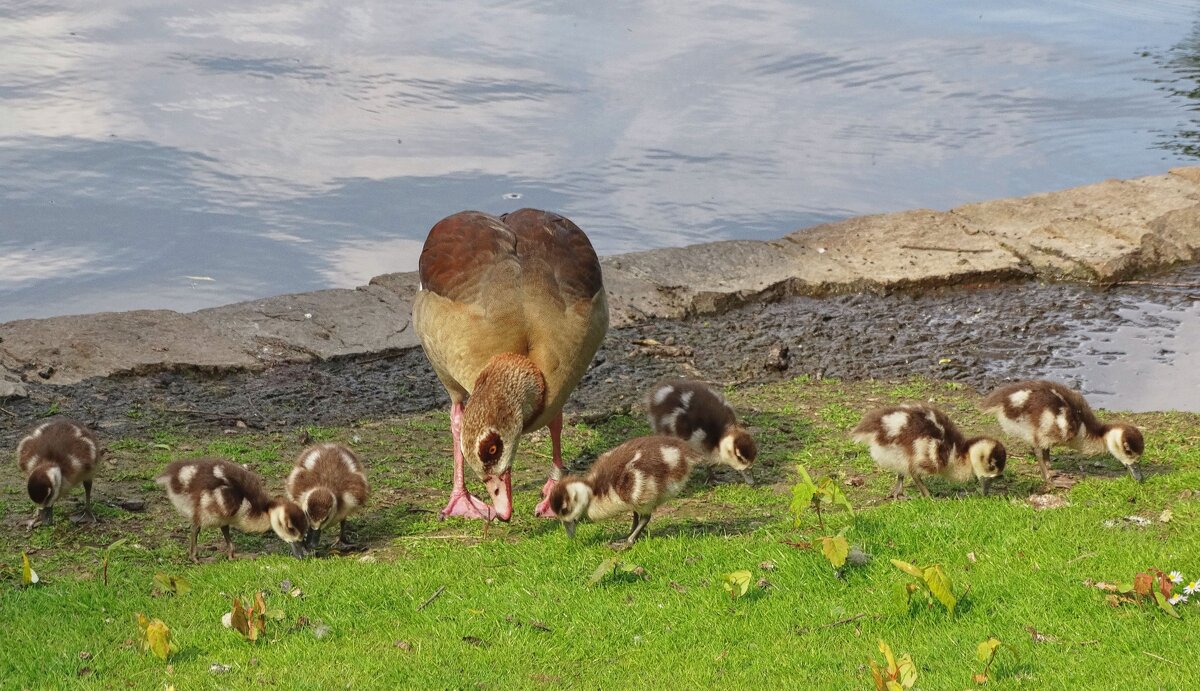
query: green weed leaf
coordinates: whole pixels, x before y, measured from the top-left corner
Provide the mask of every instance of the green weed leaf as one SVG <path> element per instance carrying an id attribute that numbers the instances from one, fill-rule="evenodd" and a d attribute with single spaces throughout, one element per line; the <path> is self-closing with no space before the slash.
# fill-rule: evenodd
<path id="1" fill-rule="evenodd" d="M 610 557 L 602 562 L 594 571 L 589 578 L 590 585 L 596 585 L 613 571 L 621 562 L 620 557 Z"/>
<path id="2" fill-rule="evenodd" d="M 822 552 L 835 569 L 840 569 L 846 562 L 847 557 L 849 553 L 849 544 L 846 538 L 842 535 L 820 538 L 822 545 Z"/>
<path id="3" fill-rule="evenodd" d="M 153 590 L 155 594 L 173 594 L 179 596 L 185 595 L 191 591 L 192 587 L 190 583 L 185 577 L 170 575 L 158 571 L 153 578 Z"/>
<path id="4" fill-rule="evenodd" d="M 995 638 L 991 638 L 978 644 L 977 649 L 977 659 L 983 662 L 987 662 L 994 656 L 997 649 L 1001 645 L 1001 641 Z"/>
<path id="5" fill-rule="evenodd" d="M 953 592 L 953 587 L 951 581 L 939 563 L 925 568 L 923 577 L 934 597 L 946 607 L 949 612 L 953 615 L 957 600 Z"/>
<path id="6" fill-rule="evenodd" d="M 924 573 L 922 570 L 911 564 L 897 559 L 890 559 L 892 564 L 901 571 L 917 578 L 924 579 Z"/>
<path id="7" fill-rule="evenodd" d="M 171 631 L 161 619 L 150 620 L 141 613 L 136 613 L 137 621 L 141 634 L 141 642 L 143 651 L 149 651 L 164 662 L 173 653 L 178 651 L 178 645 L 172 640 Z"/>
<path id="8" fill-rule="evenodd" d="M 1181 619 L 1181 617 L 1174 607 L 1169 601 L 1167 597 L 1163 595 L 1160 591 L 1156 590 L 1153 593 L 1155 600 L 1161 610 L 1170 616 L 1177 619 Z"/>
<path id="9" fill-rule="evenodd" d="M 723 587 L 731 596 L 732 600 L 745 595 L 748 591 L 752 575 L 750 571 L 746 570 L 740 570 L 725 575 L 724 580 Z"/>

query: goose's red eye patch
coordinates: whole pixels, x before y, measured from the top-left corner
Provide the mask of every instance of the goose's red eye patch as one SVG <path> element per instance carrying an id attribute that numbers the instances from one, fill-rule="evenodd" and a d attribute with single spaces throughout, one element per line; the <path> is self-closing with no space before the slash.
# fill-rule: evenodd
<path id="1" fill-rule="evenodd" d="M 498 460 L 502 453 L 504 447 L 503 442 L 494 431 L 482 439 L 478 446 L 478 452 L 480 459 L 485 465 L 489 465 Z"/>

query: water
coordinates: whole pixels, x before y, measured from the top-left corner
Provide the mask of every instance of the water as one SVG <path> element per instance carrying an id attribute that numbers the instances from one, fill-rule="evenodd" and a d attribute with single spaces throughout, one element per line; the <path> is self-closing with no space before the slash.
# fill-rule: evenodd
<path id="1" fill-rule="evenodd" d="M 270 3 L 109 0 L 99 3 L 21 2 L 0 10 L 0 319 L 149 307 L 185 310 L 285 292 L 359 285 L 375 274 L 414 268 L 423 236 L 437 219 L 465 207 L 500 212 L 525 205 L 557 209 L 581 224 L 603 254 L 726 238 L 768 238 L 830 219 L 918 207 L 946 208 L 963 203 L 1165 171 L 1197 154 L 1198 9 L 1183 2 L 908 2 L 734 2 L 645 3 L 294 1 Z"/>

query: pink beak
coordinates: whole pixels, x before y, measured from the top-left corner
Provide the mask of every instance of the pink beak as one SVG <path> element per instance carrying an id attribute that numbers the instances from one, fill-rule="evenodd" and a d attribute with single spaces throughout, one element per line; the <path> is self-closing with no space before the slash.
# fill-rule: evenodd
<path id="1" fill-rule="evenodd" d="M 487 476 L 484 480 L 488 493 L 492 499 L 496 518 L 503 521 L 509 521 L 512 514 L 511 491 L 511 469 L 498 476 Z"/>

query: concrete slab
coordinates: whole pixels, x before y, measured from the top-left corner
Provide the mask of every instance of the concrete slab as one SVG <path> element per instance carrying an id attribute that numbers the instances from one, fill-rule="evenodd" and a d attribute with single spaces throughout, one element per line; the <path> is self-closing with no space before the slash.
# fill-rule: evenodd
<path id="1" fill-rule="evenodd" d="M 218 370 L 256 367 L 259 363 L 236 344 L 193 317 L 166 310 L 140 310 L 127 312 L 102 313 L 37 320 L 22 320 L 0 324 L 0 366 L 21 374 L 26 381 L 37 380 L 52 384 L 72 384 L 91 377 L 146 373 L 165 370 Z"/>
<path id="2" fill-rule="evenodd" d="M 403 300 L 394 291 L 378 286 L 367 286 L 356 290 L 336 289 L 280 296 L 207 309 L 192 313 L 194 318 L 238 345 L 240 349 L 264 364 L 307 361 L 419 346 L 415 332 L 410 327 L 411 303 Z"/>

